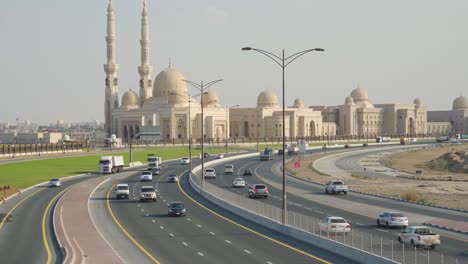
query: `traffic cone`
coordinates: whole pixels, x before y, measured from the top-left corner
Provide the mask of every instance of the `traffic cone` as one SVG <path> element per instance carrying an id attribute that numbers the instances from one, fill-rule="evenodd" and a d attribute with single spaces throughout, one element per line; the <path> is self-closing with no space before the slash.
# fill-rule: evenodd
<path id="1" fill-rule="evenodd" d="M 6 198 L 4 197 L 3 196 L 2 204 L 5 204 L 6 202 Z"/>

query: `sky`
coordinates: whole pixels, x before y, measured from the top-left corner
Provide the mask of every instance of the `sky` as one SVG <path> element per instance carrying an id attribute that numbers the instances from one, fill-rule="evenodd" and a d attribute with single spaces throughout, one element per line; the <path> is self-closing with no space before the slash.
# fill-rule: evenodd
<path id="1" fill-rule="evenodd" d="M 213 86 L 223 106 L 255 107 L 258 94 L 267 89 L 275 90 L 281 103 L 282 85 L 281 68 L 268 58 L 254 51 L 241 51 L 242 47 L 249 46 L 281 55 L 283 48 L 286 56 L 306 49 L 323 48 L 326 52 L 311 52 L 291 63 L 285 70 L 286 105 L 292 105 L 295 98 L 301 97 L 306 105 L 340 105 L 357 85 L 368 91 L 369 98 L 374 104 L 391 103 L 412 103 L 415 97 L 419 97 L 429 110 L 450 110 L 454 99 L 461 95 L 468 97 L 468 0 L 441 1 L 437 0 L 352 0 L 238 0 L 234 1 L 196 0 L 179 0 L 173 1 L 147 0 L 150 24 L 152 79 L 170 63 L 188 79 L 198 83 L 223 78 L 222 82 Z M 108 0 L 86 0 L 74 1 L 52 0 L 15 0 L 0 2 L 0 122 L 16 123 L 16 118 L 42 124 L 54 123 L 60 119 L 70 123 L 104 119 L 105 74 L 102 65 L 106 63 L 106 21 Z M 113 0 L 115 16 L 117 56 L 120 98 L 129 88 L 139 92 L 137 67 L 140 63 L 140 29 L 143 0 Z M 195 88 L 189 88 L 189 93 L 195 93 Z"/>

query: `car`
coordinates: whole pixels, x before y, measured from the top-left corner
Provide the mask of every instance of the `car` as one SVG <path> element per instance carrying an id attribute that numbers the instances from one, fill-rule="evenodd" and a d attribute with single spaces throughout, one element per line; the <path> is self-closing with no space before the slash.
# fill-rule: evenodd
<path id="1" fill-rule="evenodd" d="M 140 190 L 140 202 L 145 201 L 151 201 L 156 202 L 157 198 L 156 192 L 154 187 L 152 186 L 142 186 Z"/>
<path id="2" fill-rule="evenodd" d="M 217 159 L 221 159 L 224 158 L 224 154 L 222 153 L 218 153 L 217 155 Z"/>
<path id="3" fill-rule="evenodd" d="M 326 144 L 325 143 L 322 147 L 322 149 L 327 149 L 330 147 Z"/>
<path id="4" fill-rule="evenodd" d="M 49 187 L 58 187 L 62 186 L 61 180 L 58 178 L 52 178 L 54 179 L 50 179 L 49 183 Z"/>
<path id="5" fill-rule="evenodd" d="M 174 174 L 169 174 L 167 178 L 168 182 L 178 182 L 178 176 Z"/>
<path id="6" fill-rule="evenodd" d="M 186 216 L 186 209 L 182 202 L 170 202 L 168 206 L 168 216 Z"/>
<path id="7" fill-rule="evenodd" d="M 150 171 L 142 171 L 140 175 L 140 181 L 152 181 L 152 177 L 153 173 Z"/>
<path id="8" fill-rule="evenodd" d="M 243 173 L 243 176 L 252 176 L 253 175 L 252 170 L 248 169 L 245 169 Z"/>
<path id="9" fill-rule="evenodd" d="M 190 164 L 190 158 L 186 157 L 182 158 L 181 157 L 180 164 L 183 165 Z"/>
<path id="10" fill-rule="evenodd" d="M 377 222 L 377 226 L 386 226 L 387 228 L 394 227 L 399 227 L 406 228 L 408 225 L 408 218 L 401 213 L 399 212 L 386 212 L 378 216 L 376 222 Z"/>
<path id="11" fill-rule="evenodd" d="M 364 147 L 368 147 L 368 143 L 363 143 L 362 146 Z"/>
<path id="12" fill-rule="evenodd" d="M 230 174 L 234 174 L 234 166 L 231 164 L 226 164 L 225 167 L 225 173 L 226 175 Z"/>
<path id="13" fill-rule="evenodd" d="M 267 186 L 264 184 L 253 184 L 253 185 L 249 187 L 248 194 L 249 198 L 254 198 L 258 197 L 267 198 L 269 194 L 269 192 Z"/>
<path id="14" fill-rule="evenodd" d="M 280 148 L 277 152 L 278 155 L 283 155 L 283 150 L 281 149 Z"/>
<path id="15" fill-rule="evenodd" d="M 125 184 L 117 184 L 116 189 L 115 187 L 116 194 L 116 198 L 119 199 L 123 198 L 125 199 L 129 199 L 129 185 L 124 183 Z"/>
<path id="16" fill-rule="evenodd" d="M 204 178 L 214 178 L 212 179 L 216 178 L 216 172 L 214 168 L 207 168 L 206 170 L 205 168 L 204 174 Z"/>
<path id="17" fill-rule="evenodd" d="M 210 154 L 206 152 L 203 154 L 204 159 L 205 158 L 209 158 L 210 156 Z"/>
<path id="18" fill-rule="evenodd" d="M 351 231 L 351 227 L 350 225 L 344 218 L 340 217 L 333 216 L 329 216 L 322 219 L 319 223 L 320 230 L 325 232 L 342 233 L 347 233 Z"/>
<path id="19" fill-rule="evenodd" d="M 153 176 L 154 175 L 160 175 L 160 168 L 151 168 L 151 170 L 150 170 Z"/>
<path id="20" fill-rule="evenodd" d="M 246 184 L 243 178 L 235 178 L 233 182 L 233 183 L 232 187 L 237 188 L 237 187 L 244 188 Z"/>
<path id="21" fill-rule="evenodd" d="M 349 148 L 352 147 L 348 144 L 345 144 L 344 147 L 345 148 Z"/>

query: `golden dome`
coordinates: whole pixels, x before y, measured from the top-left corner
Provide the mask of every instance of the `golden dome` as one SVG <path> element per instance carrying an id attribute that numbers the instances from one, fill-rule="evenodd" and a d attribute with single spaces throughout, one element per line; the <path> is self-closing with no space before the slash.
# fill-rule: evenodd
<path id="1" fill-rule="evenodd" d="M 189 94 L 188 93 L 187 86 L 186 82 L 182 81 L 185 77 L 178 71 L 171 67 L 169 67 L 159 73 L 155 79 L 153 89 L 153 97 L 167 97 L 169 94 L 174 93 L 185 95 Z"/>

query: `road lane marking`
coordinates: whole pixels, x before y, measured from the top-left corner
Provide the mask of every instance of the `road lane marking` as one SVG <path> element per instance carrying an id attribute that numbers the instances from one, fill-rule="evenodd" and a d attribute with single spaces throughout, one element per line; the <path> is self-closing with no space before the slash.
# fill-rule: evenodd
<path id="1" fill-rule="evenodd" d="M 214 232 L 210 232 L 211 235 L 215 235 L 215 233 Z"/>
<path id="2" fill-rule="evenodd" d="M 229 244 L 233 243 L 232 242 L 228 240 L 225 240 L 225 242 L 227 242 Z"/>
<path id="3" fill-rule="evenodd" d="M 280 241 L 273 238 L 269 237 L 254 230 L 238 223 L 214 211 L 203 205 L 187 194 L 182 188 L 180 184 L 180 181 L 177 182 L 180 191 L 190 200 L 202 208 L 206 210 L 216 216 L 227 221 L 228 222 L 241 228 L 250 232 L 282 246 L 299 253 L 316 260 L 321 262 L 331 264 L 331 262 L 329 262 L 321 258 L 301 250 Z M 183 171 L 179 176 L 179 179 L 183 177 L 187 171 Z"/>
<path id="4" fill-rule="evenodd" d="M 243 251 L 249 254 L 251 254 L 251 252 L 247 250 L 245 250 Z"/>
<path id="5" fill-rule="evenodd" d="M 151 221 L 154 223 L 157 221 L 153 220 Z"/>
<path id="6" fill-rule="evenodd" d="M 183 242 L 181 243 L 185 246 L 189 245 L 185 242 Z"/>
<path id="7" fill-rule="evenodd" d="M 162 226 L 160 226 L 160 229 L 164 229 L 164 227 Z"/>
<path id="8" fill-rule="evenodd" d="M 110 191 L 114 188 L 115 184 L 110 188 L 109 189 L 107 195 L 107 207 L 110 214 L 112 218 L 117 225 L 132 242 L 147 256 L 148 256 L 154 263 L 159 264 L 161 263 L 153 256 L 135 240 L 128 232 L 120 223 L 115 216 L 110 206 Z"/>
<path id="9" fill-rule="evenodd" d="M 201 228 L 202 226 L 199 224 L 197 224 L 197 227 Z"/>
<path id="10" fill-rule="evenodd" d="M 42 188 L 34 192 L 20 201 L 13 207 L 10 210 L 4 217 L 0 223 L 0 230 L 1 230 L 4 224 L 12 212 L 21 204 L 29 198 L 40 191 L 45 190 Z"/>
<path id="11" fill-rule="evenodd" d="M 175 237 L 174 236 L 171 232 L 170 235 L 171 237 Z"/>
<path id="12" fill-rule="evenodd" d="M 204 256 L 201 252 L 196 252 L 199 254 L 197 255 Z"/>

